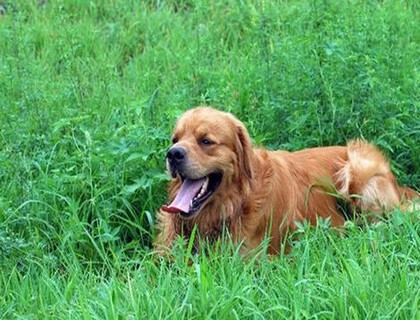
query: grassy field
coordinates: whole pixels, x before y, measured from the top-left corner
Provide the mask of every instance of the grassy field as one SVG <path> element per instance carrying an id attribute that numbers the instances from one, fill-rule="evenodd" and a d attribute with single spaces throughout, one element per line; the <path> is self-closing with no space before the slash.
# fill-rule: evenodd
<path id="1" fill-rule="evenodd" d="M 279 257 L 267 257 L 262 246 L 260 255 L 244 259 L 228 244 L 206 255 L 191 257 L 181 242 L 174 250 L 175 260 L 171 264 L 157 261 L 151 255 L 156 210 L 165 202 L 166 176 L 164 159 L 174 119 L 185 110 L 199 104 L 209 104 L 236 114 L 247 126 L 256 144 L 291 150 L 313 146 L 340 144 L 351 138 L 362 137 L 380 146 L 392 161 L 392 165 L 401 183 L 420 187 L 420 6 L 418 1 L 297 0 L 293 1 L 209 0 L 100 0 L 0 1 L 0 319 L 151 319 L 155 318 L 242 319 L 420 319 L 420 212 L 404 215 L 397 210 L 381 224 L 360 228 L 350 225 L 347 237 L 337 237 L 324 222 L 316 228 L 300 227 L 291 254 Z"/>

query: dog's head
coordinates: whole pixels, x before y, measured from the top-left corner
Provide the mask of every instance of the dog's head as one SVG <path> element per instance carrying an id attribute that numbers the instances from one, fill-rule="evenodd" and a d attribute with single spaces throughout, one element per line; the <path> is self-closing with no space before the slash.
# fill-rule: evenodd
<path id="1" fill-rule="evenodd" d="M 228 194 L 231 187 L 241 185 L 241 181 L 252 178 L 251 158 L 252 154 L 251 142 L 248 134 L 242 123 L 230 114 L 207 107 L 199 107 L 188 111 L 181 116 L 177 122 L 172 137 L 172 144 L 167 153 L 167 169 L 174 179 L 174 187 L 171 193 L 171 203 L 162 207 L 163 211 L 180 214 L 185 219 L 199 214 L 205 206 L 218 197 L 223 197 L 224 193 Z"/>

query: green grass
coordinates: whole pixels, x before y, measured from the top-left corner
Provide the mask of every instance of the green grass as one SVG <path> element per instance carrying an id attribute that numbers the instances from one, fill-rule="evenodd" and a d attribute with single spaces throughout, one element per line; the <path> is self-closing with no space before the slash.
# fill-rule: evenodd
<path id="1" fill-rule="evenodd" d="M 0 9 L 0 318 L 44 319 L 83 318 L 217 318 L 420 319 L 420 212 L 405 217 L 397 210 L 389 221 L 360 229 L 350 226 L 347 237 L 339 237 L 322 225 L 313 230 L 303 225 L 290 255 L 272 258 L 262 255 L 244 259 L 229 245 L 207 255 L 193 256 L 193 264 L 185 263 L 188 252 L 180 244 L 172 264 L 156 261 L 151 255 L 156 210 L 165 202 L 166 177 L 164 158 L 174 120 L 185 110 L 198 104 L 210 104 L 235 113 L 247 126 L 256 144 L 292 150 L 313 146 L 340 144 L 360 136 L 379 145 L 389 157 L 401 183 L 419 188 L 420 176 L 420 70 L 420 7 L 417 1 L 331 1 L 307 0 L 285 1 L 182 0 L 106 1 L 61 0 L 53 1 L 3 1 Z"/>

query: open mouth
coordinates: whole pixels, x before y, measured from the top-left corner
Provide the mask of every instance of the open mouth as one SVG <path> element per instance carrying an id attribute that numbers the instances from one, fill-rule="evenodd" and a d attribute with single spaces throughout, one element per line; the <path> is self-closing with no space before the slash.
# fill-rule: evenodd
<path id="1" fill-rule="evenodd" d="M 179 213 L 183 217 L 191 217 L 200 210 L 204 203 L 215 191 L 219 186 L 222 179 L 222 173 L 214 173 L 199 179 L 182 178 L 183 180 L 181 188 L 173 201 L 168 205 L 163 205 L 162 210 L 169 213 Z"/>

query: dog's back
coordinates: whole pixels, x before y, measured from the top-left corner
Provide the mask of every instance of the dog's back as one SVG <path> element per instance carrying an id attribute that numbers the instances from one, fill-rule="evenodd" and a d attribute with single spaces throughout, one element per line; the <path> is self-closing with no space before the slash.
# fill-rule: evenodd
<path id="1" fill-rule="evenodd" d="M 294 229 L 296 221 L 308 221 L 312 224 L 316 224 L 318 218 L 329 219 L 332 226 L 342 226 L 348 217 L 339 207 L 339 203 L 346 202 L 351 212 L 350 216 L 367 212 L 378 214 L 396 207 L 407 208 L 406 202 L 418 197 L 418 193 L 410 188 L 399 186 L 390 169 L 389 163 L 379 149 L 368 143 L 357 140 L 351 142 L 346 146 L 324 147 L 307 149 L 295 152 L 256 150 L 255 155 L 257 160 L 254 164 L 254 172 L 264 172 L 264 175 L 255 175 L 254 179 L 252 196 L 248 201 L 255 206 L 247 206 L 248 210 L 242 220 L 246 232 L 243 237 L 249 241 L 248 245 L 252 247 L 260 242 L 267 233 L 267 228 L 272 239 L 269 251 L 276 252 L 280 249 L 279 245 L 286 234 Z"/>

